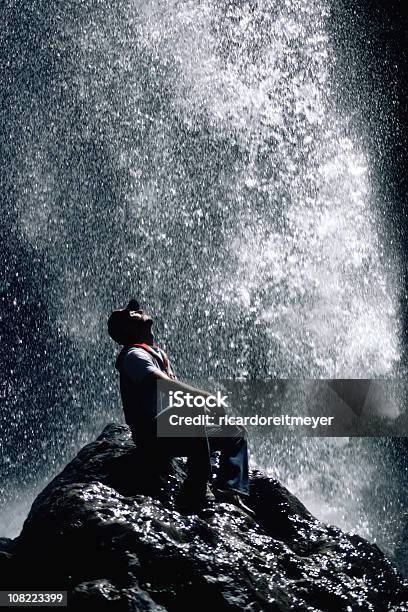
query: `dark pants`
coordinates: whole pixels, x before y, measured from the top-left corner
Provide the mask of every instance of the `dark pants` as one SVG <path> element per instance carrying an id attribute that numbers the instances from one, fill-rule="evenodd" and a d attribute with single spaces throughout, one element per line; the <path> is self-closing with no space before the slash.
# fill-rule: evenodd
<path id="1" fill-rule="evenodd" d="M 248 454 L 248 442 L 246 432 L 235 426 L 225 426 L 218 428 L 208 428 L 208 441 L 211 452 L 217 451 L 221 451 L 218 472 L 216 478 L 216 487 L 223 490 L 234 490 L 244 495 L 249 495 Z"/>
<path id="2" fill-rule="evenodd" d="M 153 465 L 157 473 L 162 473 L 166 468 L 170 459 L 174 457 L 187 457 L 187 478 L 184 486 L 189 487 L 198 493 L 205 492 L 208 480 L 212 477 L 210 454 L 216 451 L 220 451 L 220 462 L 215 484 L 217 488 L 224 490 L 233 490 L 245 495 L 249 495 L 248 458 L 248 451 L 247 434 L 237 427 L 233 426 L 225 426 L 221 428 L 207 428 L 207 436 L 179 438 L 152 438 L 148 441 L 133 433 L 135 442 L 148 457 L 149 462 Z"/>

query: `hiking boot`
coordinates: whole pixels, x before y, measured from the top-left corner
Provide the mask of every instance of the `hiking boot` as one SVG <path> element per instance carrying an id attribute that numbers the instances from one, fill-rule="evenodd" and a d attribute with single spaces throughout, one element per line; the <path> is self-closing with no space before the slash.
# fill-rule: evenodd
<path id="1" fill-rule="evenodd" d="M 245 504 L 240 493 L 236 491 L 232 490 L 227 490 L 215 489 L 215 498 L 217 502 L 222 503 L 229 503 L 234 505 L 245 513 L 252 518 L 255 518 L 255 512 Z"/>
<path id="2" fill-rule="evenodd" d="M 176 500 L 177 506 L 183 510 L 193 510 L 202 508 L 215 501 L 215 497 L 207 483 L 206 489 L 198 489 L 200 488 L 189 486 L 182 486 Z"/>

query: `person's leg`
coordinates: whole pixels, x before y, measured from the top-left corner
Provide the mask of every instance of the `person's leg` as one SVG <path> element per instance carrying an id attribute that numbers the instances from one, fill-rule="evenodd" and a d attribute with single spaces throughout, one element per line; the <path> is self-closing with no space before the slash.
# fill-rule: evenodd
<path id="1" fill-rule="evenodd" d="M 190 438 L 187 447 L 187 477 L 183 487 L 195 491 L 198 496 L 205 496 L 206 494 L 208 482 L 211 478 L 211 467 L 208 443 L 206 438 Z"/>
<path id="2" fill-rule="evenodd" d="M 209 439 L 211 451 L 217 450 L 221 450 L 220 463 L 216 483 L 214 490 L 215 497 L 218 502 L 231 503 L 235 505 L 252 518 L 256 517 L 254 511 L 245 504 L 241 497 L 249 497 L 248 453 L 247 432 L 237 427 L 227 426 L 215 431 L 211 430 L 207 433 L 212 434 L 217 433 L 220 437 L 212 435 Z"/>
<path id="3" fill-rule="evenodd" d="M 145 466 L 141 483 L 142 493 L 160 498 L 166 499 L 170 496 L 169 475 L 172 470 L 172 460 L 176 457 L 187 457 L 187 476 L 181 487 L 178 497 L 179 505 L 191 506 L 200 505 L 215 497 L 208 491 L 208 482 L 211 477 L 211 466 L 209 457 L 208 446 L 206 438 L 166 438 L 162 437 L 143 441 L 137 440 L 137 445 Z"/>
<path id="4" fill-rule="evenodd" d="M 162 440 L 163 447 L 165 448 L 168 455 L 172 457 L 187 457 L 187 477 L 182 486 L 182 495 L 198 498 L 205 498 L 207 493 L 207 486 L 211 476 L 211 467 L 208 444 L 206 438 L 198 437 L 192 438 L 166 438 L 165 442 Z"/>
<path id="5" fill-rule="evenodd" d="M 246 432 L 235 426 L 226 426 L 215 432 L 210 430 L 208 434 L 215 433 L 221 434 L 217 436 L 210 435 L 209 442 L 211 451 L 217 450 L 221 451 L 219 467 L 216 482 L 217 489 L 225 491 L 234 491 L 242 495 L 249 495 L 248 454 L 248 445 Z"/>

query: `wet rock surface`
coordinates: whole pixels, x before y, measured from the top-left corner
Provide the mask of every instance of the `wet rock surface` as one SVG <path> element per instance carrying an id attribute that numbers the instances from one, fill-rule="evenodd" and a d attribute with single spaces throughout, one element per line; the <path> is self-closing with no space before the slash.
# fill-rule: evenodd
<path id="1" fill-rule="evenodd" d="M 133 444 L 127 426 L 108 425 L 100 436 L 81 451 L 35 500 L 19 537 L 14 540 L 0 539 L 0 569 L 3 584 L 15 588 L 60 588 L 68 591 L 69 609 L 81 611 L 179 611 L 203 607 L 217 611 L 355 611 L 402 612 L 408 609 L 408 587 L 378 548 L 356 535 L 351 535 L 317 521 L 293 495 L 276 481 L 259 472 L 252 471 L 250 504 L 256 513 L 255 521 L 230 504 L 213 504 L 196 514 L 181 514 L 174 503 L 174 496 L 184 477 L 183 460 L 173 460 L 169 477 L 153 478 L 145 461 Z"/>

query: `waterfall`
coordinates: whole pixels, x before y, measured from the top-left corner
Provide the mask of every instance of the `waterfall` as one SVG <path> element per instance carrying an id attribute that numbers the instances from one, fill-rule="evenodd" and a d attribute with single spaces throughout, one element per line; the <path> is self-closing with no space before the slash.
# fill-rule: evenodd
<path id="1" fill-rule="evenodd" d="M 10 321 L 5 364 L 12 383 L 6 399 L 3 452 L 7 479 L 4 501 L 16 500 L 15 482 L 21 484 L 20 502 L 109 420 L 121 418 L 113 361 L 115 350 L 106 335 L 106 315 L 134 294 L 156 318 L 157 335 L 172 355 L 180 376 L 191 378 L 242 376 L 294 378 L 397 377 L 401 361 L 398 254 L 392 247 L 392 226 L 384 227 L 371 187 L 370 157 L 351 117 L 337 107 L 333 80 L 336 58 L 328 32 L 330 0 L 231 0 L 221 3 L 210 0 L 131 0 L 55 3 L 36 0 L 18 10 L 9 2 L 2 31 L 9 48 L 4 109 L 12 114 L 2 142 L 4 198 L 8 210 L 5 290 L 14 321 L 31 321 L 15 329 Z M 390 552 L 396 527 L 378 526 L 383 507 L 397 518 L 400 500 L 387 496 L 386 486 L 394 470 L 385 442 L 341 439 L 270 443 L 264 440 L 253 448 L 253 461 L 277 474 L 319 517 L 378 541 Z"/>

